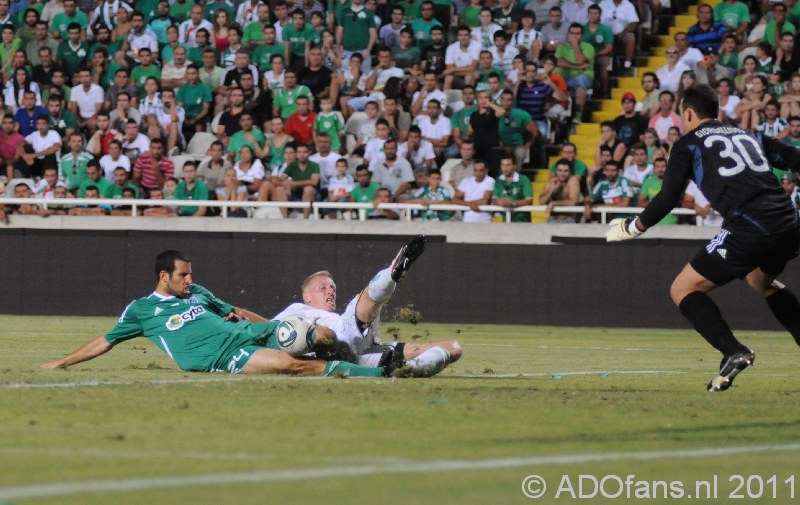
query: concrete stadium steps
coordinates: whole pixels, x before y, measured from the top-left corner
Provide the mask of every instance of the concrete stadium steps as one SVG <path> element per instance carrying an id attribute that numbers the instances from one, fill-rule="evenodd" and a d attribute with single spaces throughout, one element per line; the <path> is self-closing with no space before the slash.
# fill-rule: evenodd
<path id="1" fill-rule="evenodd" d="M 600 123 L 604 121 L 611 121 L 621 113 L 618 111 L 615 112 L 611 111 L 596 111 L 592 113 L 591 120 L 596 123 Z M 599 136 L 599 126 L 594 134 Z"/>
<path id="2" fill-rule="evenodd" d="M 669 28 L 668 33 L 670 36 L 674 36 L 677 32 L 686 31 L 693 25 L 697 22 L 696 15 L 690 15 L 681 15 L 675 16 L 674 21 L 674 25 Z"/>
<path id="3" fill-rule="evenodd" d="M 592 100 L 584 112 L 584 122 L 573 126 L 573 132 L 569 137 L 569 141 L 575 144 L 578 150 L 578 158 L 589 166 L 594 166 L 594 153 L 600 132 L 600 122 L 611 121 L 621 113 L 621 97 L 628 92 L 634 93 L 639 101 L 645 96 L 641 86 L 641 76 L 648 71 L 654 72 L 666 63 L 665 48 L 674 43 L 674 34 L 680 31 L 686 31 L 697 22 L 697 5 L 690 5 L 686 14 L 672 16 L 665 15 L 660 33 L 651 37 L 647 53 L 638 55 L 636 61 L 635 76 L 611 76 L 610 99 Z M 558 153 L 554 151 L 548 160 L 548 166 L 558 160 Z M 712 6 L 724 0 L 712 0 L 709 2 Z M 536 176 L 548 178 L 549 174 L 540 175 L 541 171 Z M 545 222 L 537 220 L 535 215 L 533 222 Z M 533 200 L 537 201 L 538 195 Z"/>
<path id="4" fill-rule="evenodd" d="M 579 147 L 577 159 L 585 163 L 589 167 L 594 166 L 594 147 L 590 151 L 587 147 L 583 152 Z M 560 156 L 550 156 L 548 159 L 548 167 L 555 163 L 560 159 Z M 549 171 L 544 171 L 546 175 L 543 177 L 545 182 L 549 177 Z M 539 182 L 544 182 L 542 181 L 536 181 Z"/>
<path id="5" fill-rule="evenodd" d="M 599 122 L 592 122 L 590 123 L 582 123 L 575 125 L 575 133 L 569 138 L 574 144 L 576 141 L 573 136 L 583 137 L 585 138 L 589 136 L 599 136 Z"/>
<path id="6" fill-rule="evenodd" d="M 540 196 L 544 190 L 546 182 L 549 177 L 549 171 L 546 169 L 541 169 L 536 171 L 536 172 L 532 179 L 532 190 L 533 194 L 532 205 L 538 205 Z M 533 223 L 542 224 L 547 223 L 549 217 L 546 212 L 531 212 L 531 222 Z"/>
<path id="7" fill-rule="evenodd" d="M 531 178 L 535 189 L 537 183 L 541 183 L 543 188 L 544 183 L 549 179 L 549 169 L 537 169 Z"/>

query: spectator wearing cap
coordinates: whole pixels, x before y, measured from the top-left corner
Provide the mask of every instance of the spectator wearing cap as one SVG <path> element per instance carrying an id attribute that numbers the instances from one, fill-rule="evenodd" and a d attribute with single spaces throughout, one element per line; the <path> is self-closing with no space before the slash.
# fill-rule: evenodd
<path id="1" fill-rule="evenodd" d="M 666 48 L 667 64 L 659 68 L 656 73 L 660 83 L 660 89 L 676 92 L 680 84 L 681 77 L 684 71 L 691 70 L 686 64 L 678 61 L 679 59 L 678 49 L 674 44 Z"/>
<path id="2" fill-rule="evenodd" d="M 641 115 L 635 110 L 636 98 L 634 94 L 630 92 L 626 92 L 622 98 L 622 113 L 613 122 L 614 129 L 617 131 L 617 137 L 628 147 L 640 141 L 640 137 L 648 127 L 648 119 Z"/>
<path id="3" fill-rule="evenodd" d="M 722 38 L 727 31 L 726 25 L 719 21 L 715 21 L 712 7 L 708 4 L 704 3 L 698 6 L 697 13 L 697 23 L 691 26 L 688 30 L 688 44 L 702 51 L 709 47 L 712 47 L 718 50 L 722 42 Z"/>
<path id="4" fill-rule="evenodd" d="M 660 93 L 659 100 L 659 112 L 649 119 L 648 128 L 654 129 L 657 133 L 659 138 L 662 142 L 667 140 L 667 136 L 670 128 L 677 127 L 683 134 L 682 122 L 680 117 L 675 111 L 675 95 L 669 91 L 665 90 Z"/>
<path id="5" fill-rule="evenodd" d="M 719 57 L 717 49 L 711 46 L 707 46 L 703 51 L 704 57 L 702 61 L 698 63 L 696 74 L 696 79 L 699 84 L 707 84 L 715 89 L 720 79 L 733 77 L 733 73 L 731 69 L 719 64 Z"/>

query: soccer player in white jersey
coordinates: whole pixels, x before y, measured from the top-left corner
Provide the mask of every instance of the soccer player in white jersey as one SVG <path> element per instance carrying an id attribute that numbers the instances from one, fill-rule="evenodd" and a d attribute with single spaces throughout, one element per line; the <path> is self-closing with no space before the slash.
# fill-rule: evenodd
<path id="1" fill-rule="evenodd" d="M 292 315 L 299 315 L 314 320 L 319 324 L 333 329 L 340 342 L 340 354 L 343 359 L 364 365 L 376 366 L 380 363 L 398 363 L 405 361 L 416 376 L 434 375 L 442 370 L 446 365 L 459 359 L 461 355 L 461 345 L 453 339 L 426 344 L 382 343 L 379 337 L 379 315 L 381 309 L 391 296 L 398 282 L 403 279 L 410 266 L 424 251 L 426 236 L 418 235 L 403 246 L 390 266 L 376 274 L 367 287 L 350 301 L 343 313 L 336 313 L 336 286 L 330 273 L 326 271 L 317 272 L 306 278 L 302 287 L 303 303 L 291 304 L 273 318 L 280 320 Z"/>

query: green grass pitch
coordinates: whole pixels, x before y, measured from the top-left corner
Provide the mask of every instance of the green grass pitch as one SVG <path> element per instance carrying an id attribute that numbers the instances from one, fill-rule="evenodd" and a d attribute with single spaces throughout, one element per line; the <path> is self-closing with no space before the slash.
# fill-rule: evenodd
<path id="1" fill-rule="evenodd" d="M 67 370 L 38 370 L 39 363 L 61 356 L 112 326 L 113 318 L 0 316 L 0 504 L 266 504 L 377 504 L 684 503 L 695 491 L 695 481 L 717 481 L 716 496 L 692 496 L 692 503 L 730 503 L 729 493 L 762 498 L 745 502 L 797 503 L 800 482 L 797 401 L 800 391 L 799 350 L 787 333 L 743 332 L 738 335 L 758 352 L 756 366 L 743 373 L 729 392 L 711 395 L 704 390 L 720 359 L 694 331 L 383 323 L 384 333 L 396 331 L 407 342 L 457 337 L 464 347 L 464 358 L 435 378 L 422 380 L 305 378 L 195 374 L 178 371 L 165 355 L 143 338 L 127 342 L 103 356 Z M 635 476 L 635 481 L 680 481 L 685 488 L 683 500 L 672 495 L 646 499 L 571 498 L 565 490 L 554 496 L 566 475 L 578 495 L 579 476 Z M 522 480 L 535 473 L 548 483 L 543 499 L 525 498 Z M 605 491 L 611 495 L 620 487 L 609 480 Z"/>

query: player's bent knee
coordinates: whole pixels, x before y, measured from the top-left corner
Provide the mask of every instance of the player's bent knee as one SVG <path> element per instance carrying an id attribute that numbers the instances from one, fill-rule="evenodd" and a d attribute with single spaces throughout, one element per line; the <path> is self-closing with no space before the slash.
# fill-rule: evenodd
<path id="1" fill-rule="evenodd" d="M 447 340 L 437 344 L 447 350 L 450 355 L 450 364 L 456 361 L 461 358 L 462 352 L 462 348 L 459 342 L 455 340 Z"/>

